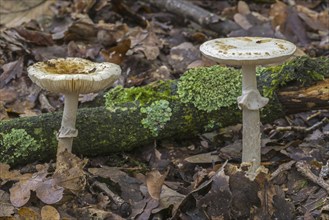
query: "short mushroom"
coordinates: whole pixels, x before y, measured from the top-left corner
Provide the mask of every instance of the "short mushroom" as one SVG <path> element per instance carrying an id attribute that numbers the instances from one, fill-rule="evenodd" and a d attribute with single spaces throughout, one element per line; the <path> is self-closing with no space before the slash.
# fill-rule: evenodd
<path id="1" fill-rule="evenodd" d="M 296 47 L 293 43 L 280 39 L 257 37 L 234 37 L 230 38 L 224 38 L 214 39 L 206 42 L 201 45 L 200 48 L 201 53 L 207 58 L 219 63 L 231 65 L 237 65 L 242 66 L 242 95 L 237 99 L 239 108 L 243 110 L 243 137 L 242 158 L 242 162 L 251 165 L 249 171 L 254 172 L 260 166 L 261 156 L 261 145 L 260 122 L 260 118 L 259 109 L 263 108 L 268 103 L 268 99 L 261 96 L 257 88 L 256 73 L 256 65 L 260 65 L 281 62 L 294 54 Z"/>
<path id="2" fill-rule="evenodd" d="M 36 63 L 28 68 L 28 74 L 32 81 L 42 88 L 52 92 L 64 94 L 64 110 L 61 125 L 58 136 L 57 160 L 60 153 L 66 150 L 70 153 L 72 150 L 73 138 L 78 136 L 78 130 L 75 128 L 79 94 L 83 94 L 97 92 L 110 86 L 115 82 L 121 73 L 121 69 L 118 65 L 111 63 L 95 63 L 85 59 L 79 58 L 59 58 L 57 59 L 53 59 L 43 62 Z"/>

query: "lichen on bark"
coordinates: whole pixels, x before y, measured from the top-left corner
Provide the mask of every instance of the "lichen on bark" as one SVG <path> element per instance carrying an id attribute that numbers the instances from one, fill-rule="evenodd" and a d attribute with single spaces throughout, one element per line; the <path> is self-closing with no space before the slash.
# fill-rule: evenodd
<path id="1" fill-rule="evenodd" d="M 177 92 L 180 99 L 183 103 L 192 103 L 197 109 L 209 112 L 220 109 L 220 108 L 229 106 L 236 103 L 236 100 L 239 95 L 241 95 L 241 86 L 242 79 L 240 71 L 236 69 L 217 66 L 213 66 L 211 67 L 206 67 L 194 68 L 189 70 L 182 75 L 178 82 L 178 90 Z"/>
<path id="2" fill-rule="evenodd" d="M 298 83 L 299 86 L 309 86 L 313 84 L 318 81 L 321 81 L 329 77 L 329 58 L 324 57 L 320 57 L 316 59 L 309 58 L 309 57 L 304 56 L 302 57 L 298 57 L 281 65 L 264 68 L 259 69 L 258 73 L 264 83 L 263 86 L 263 90 L 264 96 L 271 98 L 274 96 L 276 91 L 281 87 L 294 83 Z"/>
<path id="3" fill-rule="evenodd" d="M 13 129 L 9 132 L 0 133 L 0 162 L 7 163 L 12 163 L 15 161 L 20 160 L 24 160 L 33 152 L 37 151 L 41 147 L 39 143 L 30 135 L 23 129 Z"/>

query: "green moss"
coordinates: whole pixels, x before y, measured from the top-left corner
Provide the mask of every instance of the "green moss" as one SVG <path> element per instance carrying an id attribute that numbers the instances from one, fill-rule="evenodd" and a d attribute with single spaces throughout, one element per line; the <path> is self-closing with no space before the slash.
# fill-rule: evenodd
<path id="1" fill-rule="evenodd" d="M 122 86 L 118 86 L 106 93 L 105 98 L 105 104 L 108 110 L 112 111 L 116 111 L 118 109 L 125 111 L 128 108 L 137 109 L 137 108 L 151 103 L 154 101 L 162 99 L 165 100 L 172 100 L 178 97 L 172 94 L 173 89 L 170 87 L 175 85 L 170 81 L 158 81 L 158 82 L 141 87 L 123 88 Z"/>
<path id="2" fill-rule="evenodd" d="M 241 95 L 241 89 L 242 77 L 240 71 L 235 69 L 217 66 L 213 66 L 211 67 L 203 67 L 191 69 L 184 73 L 184 75 L 179 79 L 177 92 L 180 99 L 183 103 L 192 103 L 197 109 L 209 112 L 211 111 L 218 110 L 219 108 L 231 106 L 231 105 L 236 103 L 237 97 Z"/>
<path id="3" fill-rule="evenodd" d="M 146 117 L 141 120 L 142 125 L 146 128 L 149 129 L 153 136 L 158 136 L 158 132 L 162 129 L 163 129 L 166 124 L 170 119 L 172 114 L 172 110 L 169 105 L 171 104 L 166 100 L 159 100 L 154 102 L 149 106 L 140 108 L 140 112 L 143 114 L 146 114 Z"/>
<path id="4" fill-rule="evenodd" d="M 207 131 L 212 131 L 214 128 L 215 127 L 217 126 L 217 122 L 213 120 L 209 120 L 208 124 L 205 126 L 204 125 L 204 130 Z"/>
<path id="5" fill-rule="evenodd" d="M 296 83 L 301 86 L 309 86 L 313 84 L 318 81 L 320 81 L 329 76 L 329 58 L 322 57 L 314 59 L 307 57 L 299 57 L 291 61 L 287 62 L 282 65 L 265 68 L 258 69 L 258 73 L 262 78 L 264 83 L 263 90 L 264 96 L 271 98 L 274 94 L 276 90 L 283 86 L 291 84 Z"/>
<path id="6" fill-rule="evenodd" d="M 0 162 L 9 163 L 11 163 L 19 161 L 19 159 L 25 160 L 31 153 L 36 151 L 41 147 L 39 143 L 23 129 L 13 129 L 8 133 L 0 133 Z"/>

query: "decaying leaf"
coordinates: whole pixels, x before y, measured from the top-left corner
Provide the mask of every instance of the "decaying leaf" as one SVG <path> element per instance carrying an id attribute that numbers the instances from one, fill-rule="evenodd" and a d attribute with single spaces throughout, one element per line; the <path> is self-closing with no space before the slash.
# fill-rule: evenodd
<path id="1" fill-rule="evenodd" d="M 0 75 L 0 88 L 2 88 L 11 81 L 11 80 L 21 76 L 23 71 L 23 57 L 22 57 L 17 60 L 3 65 L 2 68 L 4 72 Z"/>
<path id="2" fill-rule="evenodd" d="M 230 189 L 229 181 L 230 177 L 225 174 L 223 169 L 220 169 L 211 179 L 211 187 L 207 194 L 206 194 L 201 198 L 197 201 L 197 207 L 204 207 L 207 214 L 212 219 L 231 219 L 231 213 L 232 193 Z"/>
<path id="3" fill-rule="evenodd" d="M 54 207 L 49 205 L 46 205 L 42 207 L 41 212 L 41 220 L 60 220 L 60 215 L 58 211 Z"/>
<path id="4" fill-rule="evenodd" d="M 25 22 L 35 19 L 39 18 L 44 15 L 49 15 L 53 13 L 49 9 L 50 5 L 56 1 L 54 0 L 1 0 L 0 17 L 0 25 L 4 25 L 7 27 L 12 27 L 20 25 Z"/>
<path id="5" fill-rule="evenodd" d="M 9 194 L 7 192 L 0 190 L 0 218 L 4 217 L 8 217 L 12 216 L 15 212 L 14 213 L 15 207 L 11 205 L 9 197 Z"/>
<path id="6" fill-rule="evenodd" d="M 57 183 L 55 179 L 50 178 L 48 179 L 47 179 L 38 185 L 39 186 L 35 189 L 36 195 L 40 200 L 46 204 L 54 204 L 58 202 L 63 198 L 64 188 L 61 186 L 57 185 Z"/>
<path id="7" fill-rule="evenodd" d="M 0 163 L 0 180 L 2 180 L 4 184 L 6 181 L 10 181 L 25 180 L 30 178 L 33 176 L 30 174 L 23 174 L 23 175 L 17 170 L 13 170 L 9 171 L 10 167 L 8 164 Z"/>
<path id="8" fill-rule="evenodd" d="M 34 191 L 41 185 L 48 174 L 47 170 L 49 166 L 38 166 L 39 169 L 37 173 L 33 174 L 31 178 L 27 179 L 21 180 L 13 185 L 14 186 L 10 188 L 10 200 L 13 205 L 17 207 L 20 207 L 26 204 L 29 200 L 31 195 L 31 191 Z"/>
<path id="9" fill-rule="evenodd" d="M 86 178 L 83 169 L 86 164 L 88 160 L 86 159 L 81 159 L 69 152 L 65 151 L 59 155 L 61 161 L 65 161 L 65 163 L 60 163 L 56 169 L 56 171 L 53 176 L 55 183 L 64 188 L 70 190 L 75 193 L 80 191 L 83 190 L 86 184 Z M 55 186 L 55 184 L 51 183 L 50 184 Z M 53 190 L 57 191 L 57 188 Z"/>
<path id="10" fill-rule="evenodd" d="M 156 34 L 152 25 L 150 24 L 149 23 L 147 30 L 142 31 L 138 32 L 136 36 L 131 38 L 132 44 L 132 50 L 135 52 L 142 51 L 147 59 L 150 60 L 154 60 L 157 58 L 160 53 L 160 48 L 162 48 L 163 44 Z"/>
<path id="11" fill-rule="evenodd" d="M 150 172 L 149 172 L 146 177 L 146 183 L 148 190 L 149 193 L 152 198 L 158 200 L 160 199 L 161 190 L 165 179 L 167 174 L 169 171 L 169 170 L 164 174 L 162 175 L 158 170 L 154 170 Z"/>
<path id="12" fill-rule="evenodd" d="M 185 197 L 185 195 L 183 195 L 174 190 L 173 190 L 165 185 L 163 185 L 161 193 L 158 207 L 152 210 L 152 213 L 157 213 L 162 211 L 162 210 L 170 208 L 172 206 L 173 206 L 172 213 L 176 212 L 180 204 L 183 200 Z"/>
<path id="13" fill-rule="evenodd" d="M 41 216 L 40 216 L 39 212 L 40 211 L 33 207 L 23 207 L 18 210 L 19 217 L 22 219 L 34 219 L 32 220 L 40 219 Z"/>

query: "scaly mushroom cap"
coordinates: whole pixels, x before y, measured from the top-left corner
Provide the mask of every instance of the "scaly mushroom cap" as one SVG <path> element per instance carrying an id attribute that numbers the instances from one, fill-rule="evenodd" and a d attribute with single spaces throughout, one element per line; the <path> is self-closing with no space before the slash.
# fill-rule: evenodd
<path id="1" fill-rule="evenodd" d="M 294 53 L 296 49 L 296 47 L 293 43 L 280 39 L 257 37 L 233 37 L 231 38 L 221 38 L 208 41 L 204 43 L 200 46 L 200 50 L 204 56 L 210 59 L 224 64 L 234 65 L 238 65 L 251 64 L 258 65 L 274 63 L 284 61 Z"/>
<path id="2" fill-rule="evenodd" d="M 111 63 L 95 63 L 85 59 L 79 58 L 60 58 L 56 59 L 53 59 L 43 62 L 36 63 L 28 68 L 28 74 L 32 81 L 42 88 L 55 93 L 77 93 L 81 94 L 95 92 L 102 90 L 112 85 L 117 80 L 121 73 L 121 69 L 118 65 Z"/>

